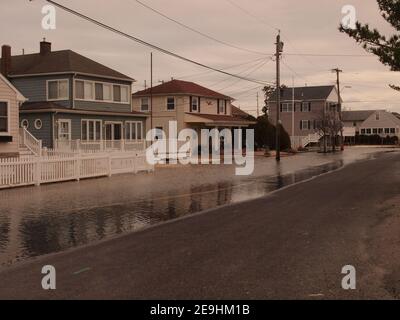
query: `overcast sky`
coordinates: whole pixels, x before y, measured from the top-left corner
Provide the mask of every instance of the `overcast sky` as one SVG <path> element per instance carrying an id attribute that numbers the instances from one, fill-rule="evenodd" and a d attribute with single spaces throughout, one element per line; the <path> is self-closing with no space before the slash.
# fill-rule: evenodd
<path id="1" fill-rule="evenodd" d="M 368 23 L 389 35 L 395 31 L 380 17 L 376 0 L 200 0 L 140 0 L 148 5 L 175 19 L 224 42 L 253 51 L 273 54 L 276 32 L 275 28 L 280 28 L 285 46 L 284 53 L 341 54 L 365 55 L 365 51 L 351 39 L 337 30 L 343 16 L 340 9 L 347 4 L 355 6 L 358 20 Z M 43 37 L 53 43 L 53 50 L 71 49 L 130 76 L 138 81 L 134 86 L 134 91 L 143 89 L 145 79 L 150 82 L 150 49 L 144 46 L 100 28 L 58 9 L 56 30 L 46 31 L 41 28 L 41 8 L 47 3 L 43 0 L 0 0 L 0 23 L 1 42 L 12 46 L 13 54 L 21 54 L 23 48 L 27 54 L 38 52 L 39 43 Z M 217 68 L 226 68 L 230 72 L 265 81 L 275 81 L 275 64 L 270 57 L 237 49 L 217 43 L 183 28 L 145 8 L 133 0 L 57 0 L 58 2 L 102 21 L 137 37 L 189 58 Z M 283 56 L 282 82 L 291 87 L 293 75 L 296 86 L 334 84 L 336 77 L 330 70 L 339 66 L 344 72 L 341 76 L 344 89 L 343 98 L 347 109 L 387 109 L 400 112 L 400 94 L 388 88 L 387 84 L 392 83 L 400 84 L 399 72 L 392 72 L 374 57 L 332 57 L 294 56 Z M 154 51 L 154 81 L 168 80 L 172 77 L 195 82 L 234 97 L 238 106 L 255 114 L 257 85 L 215 73 Z M 231 2 L 246 9 L 247 13 L 234 6 Z"/>

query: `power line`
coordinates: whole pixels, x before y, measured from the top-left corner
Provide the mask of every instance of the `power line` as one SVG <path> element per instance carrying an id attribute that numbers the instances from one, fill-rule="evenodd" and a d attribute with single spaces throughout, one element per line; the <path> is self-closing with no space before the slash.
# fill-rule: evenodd
<path id="1" fill-rule="evenodd" d="M 255 54 L 267 56 L 268 55 L 272 55 L 267 53 L 253 50 L 242 47 L 235 45 L 229 43 L 218 39 L 214 37 L 196 29 L 170 17 L 156 9 L 155 9 L 148 5 L 138 0 L 133 0 L 135 1 L 142 6 L 153 12 L 178 25 L 186 29 L 202 36 L 208 39 L 223 45 L 239 50 L 244 51 Z"/>
<path id="2" fill-rule="evenodd" d="M 51 0 L 45 0 L 48 2 L 67 12 L 77 16 L 94 24 L 108 30 L 141 44 L 148 47 L 165 54 L 198 66 L 220 73 L 236 78 L 247 81 L 260 84 L 267 84 L 259 80 L 247 78 L 218 69 L 185 57 L 147 42 L 136 37 L 119 30 L 108 25 L 76 11 Z"/>
<path id="3" fill-rule="evenodd" d="M 220 68 L 218 69 L 225 70 L 226 70 L 249 64 L 260 61 L 266 59 L 264 58 L 260 58 L 253 60 L 238 64 L 227 67 Z M 174 77 L 174 78 L 179 79 L 184 79 L 188 78 L 197 77 L 212 73 L 214 71 L 208 70 L 210 71 L 207 71 L 199 73 L 187 75 Z"/>
<path id="4" fill-rule="evenodd" d="M 259 70 L 266 64 L 272 59 L 264 61 L 262 63 L 258 65 L 247 73 L 246 72 L 245 76 L 248 76 Z M 218 90 L 222 91 L 230 87 L 235 85 L 241 81 L 243 80 L 239 79 L 237 80 L 236 80 L 232 83 Z"/>
<path id="5" fill-rule="evenodd" d="M 242 7 L 233 1 L 231 0 L 225 0 L 235 7 L 249 16 L 255 19 L 260 23 L 275 31 L 280 31 L 279 29 L 271 25 L 262 19 L 252 13 L 246 9 Z"/>

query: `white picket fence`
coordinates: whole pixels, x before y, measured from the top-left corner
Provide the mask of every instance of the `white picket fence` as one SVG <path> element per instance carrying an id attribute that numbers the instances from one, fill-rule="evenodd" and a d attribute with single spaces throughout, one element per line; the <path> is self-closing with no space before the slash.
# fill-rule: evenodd
<path id="1" fill-rule="evenodd" d="M 144 152 L 124 152 L 122 153 L 73 154 L 55 155 L 54 156 L 48 155 L 14 158 L 8 158 L 0 159 L 0 189 L 7 188 L 31 185 L 37 185 L 49 183 L 106 176 L 125 173 L 136 173 L 142 171 L 152 172 L 155 168 L 148 163 Z"/>

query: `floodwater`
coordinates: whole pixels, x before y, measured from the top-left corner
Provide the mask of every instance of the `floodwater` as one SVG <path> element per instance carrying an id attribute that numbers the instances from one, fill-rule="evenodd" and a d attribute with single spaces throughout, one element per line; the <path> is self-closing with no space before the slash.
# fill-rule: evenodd
<path id="1" fill-rule="evenodd" d="M 291 157 L 283 158 L 279 166 L 272 158 L 256 157 L 254 174 L 244 177 L 235 176 L 233 165 L 167 166 L 159 168 L 153 174 L 123 175 L 89 180 L 0 191 L 0 267 L 33 257 L 61 251 L 105 239 L 120 234 L 139 230 L 147 226 L 224 205 L 257 198 L 278 189 L 342 167 L 347 164 L 362 159 L 375 157 L 379 153 L 389 151 L 388 149 L 362 148 L 352 148 L 342 153 L 327 155 L 312 153 L 302 154 Z"/>

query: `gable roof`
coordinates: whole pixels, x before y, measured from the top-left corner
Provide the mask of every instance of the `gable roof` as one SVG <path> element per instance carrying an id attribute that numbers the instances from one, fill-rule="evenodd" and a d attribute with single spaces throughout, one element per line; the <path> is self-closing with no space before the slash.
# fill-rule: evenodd
<path id="1" fill-rule="evenodd" d="M 335 88 L 335 85 L 329 85 L 327 86 L 318 86 L 296 87 L 294 89 L 294 96 L 295 100 L 301 100 L 299 101 L 308 100 L 327 100 L 330 95 Z M 286 87 L 282 89 L 282 94 L 281 99 L 282 101 L 287 100 L 292 100 L 293 88 Z M 268 100 L 269 101 L 276 101 L 276 90 Z"/>
<path id="2" fill-rule="evenodd" d="M 342 120 L 345 121 L 364 121 L 370 117 L 373 114 L 379 110 L 357 110 L 355 111 L 342 111 Z"/>
<path id="3" fill-rule="evenodd" d="M 24 102 L 28 100 L 28 99 L 24 97 L 20 91 L 14 87 L 10 81 L 0 73 L 0 80 L 1 80 L 12 90 L 16 93 L 16 97 L 19 102 Z"/>
<path id="4" fill-rule="evenodd" d="M 253 116 L 239 108 L 233 105 L 231 105 L 232 111 L 232 116 L 239 118 L 245 119 L 248 118 L 254 118 Z"/>
<path id="5" fill-rule="evenodd" d="M 54 73 L 76 73 L 103 77 L 129 81 L 133 81 L 133 79 L 121 73 L 70 50 L 64 50 L 60 51 L 54 51 L 44 54 L 37 53 L 35 54 L 19 55 L 11 57 L 11 69 L 8 76 L 13 77 L 31 75 L 36 75 Z"/>
<path id="6" fill-rule="evenodd" d="M 148 96 L 152 93 L 154 95 L 166 95 L 181 94 L 192 95 L 210 98 L 224 99 L 229 100 L 233 100 L 233 98 L 204 87 L 192 82 L 185 81 L 179 80 L 172 80 L 154 87 L 151 90 L 150 88 L 134 93 L 132 97 Z"/>

